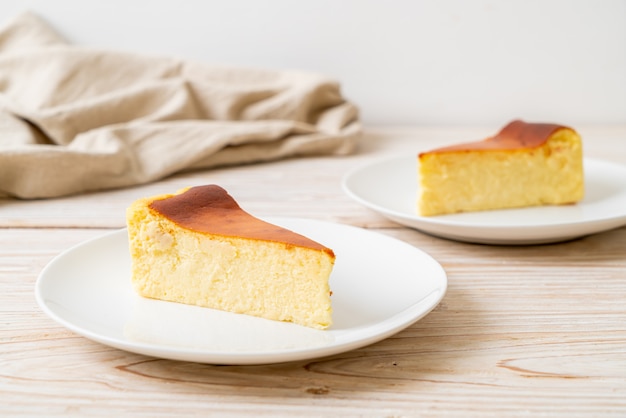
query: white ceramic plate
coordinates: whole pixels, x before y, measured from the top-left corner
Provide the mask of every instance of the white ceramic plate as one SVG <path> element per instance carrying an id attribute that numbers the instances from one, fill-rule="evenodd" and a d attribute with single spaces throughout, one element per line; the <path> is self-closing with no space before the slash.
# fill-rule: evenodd
<path id="1" fill-rule="evenodd" d="M 259 364 L 300 360 L 335 354 L 377 342 L 409 326 L 430 312 L 444 296 L 447 285 L 446 274 L 440 265 L 426 253 L 404 242 L 381 234 L 350 226 L 304 219 L 267 218 L 271 222 L 308 236 L 333 249 L 337 257 L 331 280 L 334 325 L 327 331 L 316 330 L 296 325 L 169 302 L 145 299 L 135 294 L 130 284 L 130 263 L 126 229 L 116 231 L 78 245 L 59 255 L 47 265 L 38 278 L 36 286 L 36 298 L 43 311 L 62 325 L 81 335 L 107 345 L 129 351 L 162 358 L 218 364 Z"/>
<path id="2" fill-rule="evenodd" d="M 424 217 L 416 215 L 417 177 L 417 162 L 415 156 L 402 156 L 375 162 L 356 169 L 346 175 L 343 181 L 343 187 L 346 193 L 360 203 L 399 223 L 439 237 L 462 241 L 487 244 L 528 245 L 564 241 L 626 225 L 626 166 L 590 159 L 584 159 L 586 197 L 576 205 L 536 207 L 455 214 L 429 217 Z"/>

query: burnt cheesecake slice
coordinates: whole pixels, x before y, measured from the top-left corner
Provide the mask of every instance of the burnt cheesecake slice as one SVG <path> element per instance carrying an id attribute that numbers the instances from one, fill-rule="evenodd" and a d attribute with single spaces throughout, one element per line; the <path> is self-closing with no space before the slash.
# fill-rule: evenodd
<path id="1" fill-rule="evenodd" d="M 517 120 L 510 123 L 494 136 L 481 141 L 465 143 L 436 149 L 418 154 L 418 168 L 419 186 L 417 206 L 417 214 L 424 216 L 440 215 L 462 212 L 547 205 L 571 204 L 580 201 L 584 195 L 582 144 L 581 138 L 574 129 L 556 124 L 530 123 Z"/>
<path id="2" fill-rule="evenodd" d="M 256 316 L 273 320 L 290 322 L 319 329 L 328 328 L 332 323 L 329 278 L 334 265 L 335 256 L 332 250 L 304 236 L 261 220 L 244 211 L 224 189 L 215 184 L 185 189 L 177 193 L 139 199 L 127 209 L 127 222 L 132 263 L 132 285 L 141 296 Z"/>

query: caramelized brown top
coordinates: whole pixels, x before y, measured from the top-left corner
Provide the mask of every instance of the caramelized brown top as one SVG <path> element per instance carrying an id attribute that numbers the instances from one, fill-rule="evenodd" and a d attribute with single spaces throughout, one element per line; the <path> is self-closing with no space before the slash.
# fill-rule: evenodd
<path id="1" fill-rule="evenodd" d="M 561 129 L 571 129 L 564 126 L 555 124 L 539 123 L 529 123 L 519 120 L 515 120 L 504 127 L 499 133 L 492 137 L 479 141 L 464 143 L 435 149 L 429 152 L 434 153 L 453 151 L 492 150 L 507 150 L 538 147 L 544 144 L 552 134 Z"/>
<path id="2" fill-rule="evenodd" d="M 288 230 L 261 220 L 245 212 L 229 194 L 217 184 L 193 187 L 182 193 L 150 203 L 149 207 L 183 228 L 202 233 L 207 233 L 231 237 L 237 237 L 284 243 L 290 245 L 325 251 L 334 256 L 332 250 L 308 238 Z"/>

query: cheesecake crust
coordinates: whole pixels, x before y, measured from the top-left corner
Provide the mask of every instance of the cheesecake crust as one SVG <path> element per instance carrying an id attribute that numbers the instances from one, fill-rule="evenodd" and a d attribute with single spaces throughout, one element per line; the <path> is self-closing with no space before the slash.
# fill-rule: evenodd
<path id="1" fill-rule="evenodd" d="M 179 226 L 194 232 L 275 242 L 279 242 L 289 245 L 323 251 L 334 257 L 334 253 L 331 249 L 315 241 L 289 230 L 261 220 L 244 211 L 227 191 L 218 185 L 205 185 L 188 188 L 177 194 L 158 197 L 149 204 L 149 208 Z"/>
<path id="2" fill-rule="evenodd" d="M 506 125 L 501 131 L 494 136 L 483 140 L 458 144 L 439 148 L 419 154 L 420 158 L 421 156 L 431 153 L 460 152 L 465 151 L 488 150 L 512 150 L 536 148 L 544 145 L 549 138 L 559 130 L 564 129 L 574 130 L 570 128 L 562 125 L 546 123 L 527 123 L 521 120 L 515 120 Z"/>

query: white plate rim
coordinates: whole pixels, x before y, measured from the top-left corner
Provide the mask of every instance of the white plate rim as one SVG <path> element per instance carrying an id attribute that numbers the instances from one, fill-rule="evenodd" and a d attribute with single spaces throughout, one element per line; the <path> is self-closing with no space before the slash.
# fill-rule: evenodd
<path id="1" fill-rule="evenodd" d="M 426 217 L 411 213 L 399 211 L 371 200 L 356 191 L 353 183 L 363 174 L 389 164 L 414 164 L 415 188 L 407 193 L 417 193 L 417 156 L 409 156 L 402 154 L 377 159 L 352 169 L 342 177 L 342 189 L 352 199 L 394 221 L 429 234 L 449 239 L 480 244 L 511 245 L 528 245 L 560 242 L 616 228 L 626 224 L 626 205 L 623 213 L 574 222 L 570 221 L 559 221 L 534 225 L 520 225 L 512 222 L 506 225 L 496 225 L 485 223 L 468 222 L 455 220 L 456 215 Z M 611 162 L 584 157 L 585 174 L 599 166 L 621 171 L 626 175 L 626 166 Z M 527 209 L 509 209 L 498 211 L 486 211 L 482 213 L 501 213 L 529 210 Z M 626 176 L 622 190 L 626 193 Z M 585 205 L 584 200 L 577 205 Z M 536 207 L 530 210 L 542 210 Z"/>
<path id="2" fill-rule="evenodd" d="M 98 333 L 79 325 L 60 314 L 51 307 L 46 295 L 44 284 L 49 280 L 49 273 L 58 264 L 78 250 L 103 240 L 127 235 L 126 228 L 108 232 L 70 247 L 53 258 L 42 270 L 35 283 L 35 298 L 42 311 L 57 323 L 79 335 L 102 344 L 130 352 L 166 359 L 225 365 L 250 365 L 267 364 L 314 359 L 341 353 L 363 347 L 385 339 L 412 325 L 428 314 L 441 302 L 447 291 L 447 276 L 442 266 L 431 256 L 422 250 L 398 239 L 372 231 L 348 225 L 310 219 L 281 217 L 270 217 L 262 219 L 279 224 L 293 221 L 332 225 L 340 228 L 364 231 L 411 248 L 431 263 L 430 267 L 438 270 L 438 276 L 430 279 L 436 280 L 435 290 L 412 305 L 390 317 L 370 326 L 352 329 L 355 338 L 346 338 L 343 334 L 338 342 L 324 347 L 289 349 L 261 353 L 217 352 L 208 352 L 192 348 L 171 347 L 127 341 Z"/>

